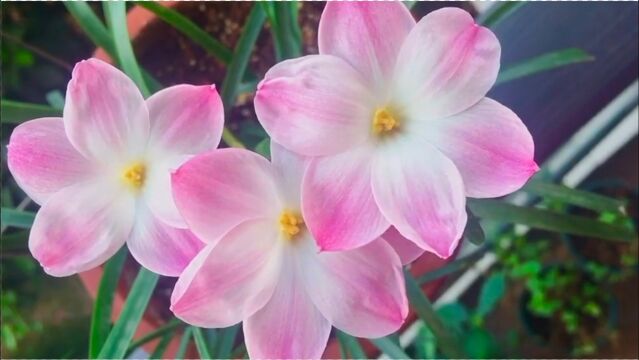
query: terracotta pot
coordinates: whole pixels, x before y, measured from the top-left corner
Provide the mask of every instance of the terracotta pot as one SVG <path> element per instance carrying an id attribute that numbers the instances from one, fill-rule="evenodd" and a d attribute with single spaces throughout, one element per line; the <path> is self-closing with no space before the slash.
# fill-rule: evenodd
<path id="1" fill-rule="evenodd" d="M 135 39 L 145 27 L 156 18 L 155 14 L 140 6 L 135 6 L 127 13 L 127 26 L 131 38 Z M 417 277 L 444 265 L 458 256 L 456 251 L 448 260 L 442 260 L 431 254 L 425 254 L 411 265 L 411 273 Z M 103 271 L 102 266 L 80 274 L 80 278 L 90 295 L 95 298 Z M 151 316 L 147 310 L 135 334 L 136 339 L 156 329 L 164 324 L 163 320 L 156 316 Z M 128 284 L 121 279 L 114 301 L 112 319 L 117 320 L 127 295 Z M 322 357 L 327 359 L 340 357 L 339 343 L 336 338 L 331 338 Z M 432 299 L 436 298 L 445 278 L 441 278 L 422 287 L 425 293 Z M 378 349 L 365 339 L 362 344 L 368 356 L 372 358 L 379 354 Z M 164 356 L 169 357 L 175 354 L 179 345 L 179 337 L 174 337 Z M 113 59 L 101 48 L 97 48 L 92 56 L 111 63 Z M 402 329 L 406 328 L 416 320 L 416 315 L 411 311 Z M 147 352 L 151 353 L 159 341 L 159 339 L 146 344 L 144 348 Z M 157 3 L 166 7 L 174 7 L 180 1 L 165 1 Z M 188 352 L 187 357 L 198 357 L 197 353 L 192 350 Z M 154 304 L 148 304 L 150 308 Z"/>

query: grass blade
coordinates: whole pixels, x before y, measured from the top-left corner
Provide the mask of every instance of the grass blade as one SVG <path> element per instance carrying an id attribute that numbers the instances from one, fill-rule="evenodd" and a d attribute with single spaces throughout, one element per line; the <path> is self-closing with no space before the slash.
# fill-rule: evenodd
<path id="1" fill-rule="evenodd" d="M 285 2 L 267 2 L 261 3 L 269 20 L 277 59 L 279 61 L 299 56 L 301 53 L 301 31 L 297 19 L 297 14 L 299 10 L 299 4 L 295 1 L 289 1 Z"/>
<path id="2" fill-rule="evenodd" d="M 522 190 L 529 193 L 534 194 L 552 200 L 558 201 L 567 204 L 573 205 L 592 210 L 601 212 L 608 211 L 625 213 L 625 202 L 621 200 L 590 192 L 571 188 L 566 186 L 540 181 L 530 181 Z"/>
<path id="3" fill-rule="evenodd" d="M 98 357 L 99 353 L 107 338 L 111 329 L 111 321 L 112 307 L 121 273 L 127 256 L 127 250 L 124 246 L 104 265 L 104 271 L 99 286 L 96 298 L 93 305 L 93 309 L 91 321 L 89 341 L 89 358 L 94 359 Z"/>
<path id="4" fill-rule="evenodd" d="M 489 219 L 505 223 L 521 224 L 533 228 L 575 235 L 591 236 L 607 240 L 624 241 L 628 241 L 635 239 L 636 235 L 633 229 L 619 225 L 606 223 L 585 217 L 561 213 L 556 211 L 538 208 L 521 207 L 496 200 L 480 200 L 468 199 L 468 206 L 475 215 L 480 218 Z"/>
<path id="5" fill-rule="evenodd" d="M 115 52 L 115 47 L 111 35 L 102 22 L 87 3 L 83 1 L 71 1 L 63 3 L 85 33 L 95 45 L 104 49 L 109 54 L 113 55 Z"/>
<path id="6" fill-rule="evenodd" d="M 472 253 L 462 258 L 459 258 L 450 262 L 445 265 L 434 270 L 426 273 L 419 277 L 417 280 L 420 286 L 440 278 L 457 272 L 465 269 L 471 266 L 485 254 L 490 247 L 485 245 L 479 249 Z"/>
<path id="7" fill-rule="evenodd" d="M 0 116 L 2 124 L 17 124 L 37 118 L 46 117 L 59 117 L 63 115 L 61 111 L 50 106 L 30 103 L 1 99 L 0 104 Z"/>
<path id="8" fill-rule="evenodd" d="M 126 20 L 126 2 L 113 2 L 109 1 L 103 3 L 103 7 L 112 37 L 114 41 L 115 53 L 117 59 L 124 72 L 135 82 L 145 97 L 149 97 L 150 93 L 134 54 L 129 35 Z"/>
<path id="9" fill-rule="evenodd" d="M 366 355 L 359 342 L 356 338 L 341 331 L 336 329 L 336 333 L 339 341 L 342 352 L 346 354 L 346 358 L 357 359 L 364 359 L 368 358 Z"/>
<path id="10" fill-rule="evenodd" d="M 100 358 L 123 358 L 130 344 L 134 334 L 141 320 L 159 277 L 158 275 L 153 273 L 148 270 L 141 268 L 132 286 L 119 318 L 115 324 L 98 356 Z"/>
<path id="11" fill-rule="evenodd" d="M 146 1 L 138 1 L 136 4 L 143 7 L 152 12 L 161 19 L 179 31 L 212 55 L 219 59 L 223 64 L 227 64 L 231 62 L 233 56 L 233 52 L 216 39 L 212 37 L 189 19 L 173 9 L 160 5 L 159 3 Z"/>
<path id="12" fill-rule="evenodd" d="M 3 226 L 10 226 L 18 228 L 27 229 L 31 228 L 35 217 L 35 213 L 23 211 L 2 207 L 0 212 L 0 216 L 1 222 Z"/>
<path id="13" fill-rule="evenodd" d="M 164 335 L 150 356 L 149 359 L 162 359 L 164 354 L 165 353 L 168 346 L 171 341 L 173 336 L 172 332 L 169 332 Z"/>
<path id="14" fill-rule="evenodd" d="M 590 61 L 594 60 L 594 57 L 582 50 L 577 48 L 570 48 L 552 52 L 528 59 L 516 64 L 505 67 L 499 74 L 495 84 L 500 84 L 541 72 L 550 70 L 565 66 L 572 64 Z"/>
<path id="15" fill-rule="evenodd" d="M 127 350 L 127 356 L 137 348 L 138 348 L 149 342 L 154 340 L 166 334 L 174 331 L 180 327 L 184 324 L 179 320 L 174 318 L 166 324 L 149 333 L 145 335 L 141 338 L 131 343 Z"/>
<path id="16" fill-rule="evenodd" d="M 456 334 L 448 327 L 443 322 L 434 309 L 431 303 L 422 291 L 422 289 L 409 271 L 405 270 L 406 289 L 408 298 L 411 305 L 418 315 L 435 336 L 443 354 L 450 358 L 467 358 L 463 351 L 463 348 Z"/>
<path id="17" fill-rule="evenodd" d="M 479 24 L 491 28 L 493 28 L 499 23 L 505 19 L 525 4 L 525 2 L 511 1 L 500 2 L 494 3 L 492 7 L 486 12 L 479 16 L 476 21 Z"/>
<path id="18" fill-rule="evenodd" d="M 389 337 L 381 337 L 383 338 L 371 339 L 370 341 L 387 356 L 392 359 L 407 359 L 411 358 L 403 351 L 404 350 Z"/>
<path id="19" fill-rule="evenodd" d="M 182 335 L 178 349 L 175 356 L 175 359 L 178 360 L 184 359 L 189 344 L 191 339 L 193 330 L 192 327 L 187 327 L 184 331 L 183 335 Z"/>
<path id="20" fill-rule="evenodd" d="M 221 359 L 226 359 L 230 357 L 237 334 L 240 328 L 240 323 L 230 327 L 224 328 L 219 330 L 219 336 L 216 348 L 217 349 L 216 358 Z"/>
<path id="21" fill-rule="evenodd" d="M 191 327 L 192 329 L 193 335 L 197 349 L 201 359 L 213 359 L 205 338 L 203 334 L 201 329 L 197 327 Z"/>

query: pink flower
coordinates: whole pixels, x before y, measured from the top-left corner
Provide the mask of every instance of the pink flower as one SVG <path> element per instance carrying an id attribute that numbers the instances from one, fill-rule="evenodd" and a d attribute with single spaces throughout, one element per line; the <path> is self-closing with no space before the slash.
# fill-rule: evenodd
<path id="1" fill-rule="evenodd" d="M 49 274 L 56 276 L 66 276 L 96 267 L 110 257 L 126 242 L 132 254 L 143 266 L 162 275 L 177 276 L 204 245 L 186 227 L 172 199 L 170 187 L 170 171 L 178 166 L 190 155 L 216 148 L 220 140 L 223 126 L 223 106 L 214 86 L 177 85 L 160 91 L 145 101 L 135 84 L 120 71 L 102 61 L 91 59 L 76 64 L 67 92 L 63 118 L 40 118 L 23 123 L 13 131 L 8 148 L 8 166 L 20 187 L 41 206 L 31 230 L 29 245 L 31 252 Z"/>
<path id="2" fill-rule="evenodd" d="M 178 280 L 171 298 L 171 309 L 179 318 L 193 325 L 205 327 L 226 327 L 242 321 L 247 348 L 251 358 L 319 358 L 325 348 L 332 325 L 348 333 L 361 337 L 381 337 L 398 330 L 407 315 L 408 310 L 400 259 L 382 237 L 354 250 L 338 252 L 318 252 L 315 241 L 305 227 L 306 219 L 300 203 L 301 179 L 305 165 L 303 160 L 273 143 L 272 150 L 273 163 L 256 154 L 242 149 L 224 149 L 197 156 L 187 162 L 174 173 L 172 179 L 174 198 L 186 222 L 198 237 L 209 243 L 186 268 Z"/>
<path id="3" fill-rule="evenodd" d="M 468 12 L 454 8 L 446 8 L 431 13 L 416 23 L 401 2 L 328 2 L 324 11 L 319 26 L 319 55 L 312 55 L 279 63 L 272 68 L 258 88 L 255 103 L 258 118 L 274 141 L 299 154 L 314 157 L 304 178 L 302 189 L 303 209 L 308 227 L 323 250 L 340 250 L 357 248 L 376 238 L 392 224 L 403 235 L 421 248 L 445 258 L 451 255 L 458 243 L 466 223 L 465 196 L 481 198 L 502 196 L 518 189 L 539 169 L 533 159 L 534 143 L 526 127 L 510 109 L 484 96 L 494 83 L 499 70 L 500 44 L 491 31 L 475 24 Z"/>

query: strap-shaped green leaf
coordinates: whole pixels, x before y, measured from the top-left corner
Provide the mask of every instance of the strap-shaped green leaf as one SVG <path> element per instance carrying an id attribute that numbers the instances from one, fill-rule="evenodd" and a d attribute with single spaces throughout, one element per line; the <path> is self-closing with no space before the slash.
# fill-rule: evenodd
<path id="1" fill-rule="evenodd" d="M 616 199 L 595 193 L 571 188 L 566 186 L 536 180 L 532 180 L 522 190 L 548 199 L 558 201 L 566 204 L 573 205 L 592 210 L 602 212 L 606 211 L 621 212 L 625 212 L 625 202 L 621 200 Z"/>
<path id="2" fill-rule="evenodd" d="M 50 106 L 30 103 L 9 100 L 7 99 L 0 99 L 0 117 L 2 124 L 18 124 L 28 120 L 44 117 L 59 117 L 62 115 L 61 111 Z"/>
<path id="3" fill-rule="evenodd" d="M 550 70 L 573 64 L 595 60 L 594 57 L 582 50 L 577 48 L 562 49 L 564 50 L 555 51 L 540 55 L 506 67 L 499 73 L 496 84 L 500 84 L 541 72 Z"/>
<path id="4" fill-rule="evenodd" d="M 0 212 L 1 222 L 3 226 L 12 226 L 18 228 L 29 229 L 32 225 L 35 217 L 35 213 L 6 208 L 3 207 Z"/>
<path id="5" fill-rule="evenodd" d="M 381 338 L 373 339 L 369 340 L 379 349 L 391 359 L 410 359 L 410 357 L 405 353 L 401 347 L 397 344 L 389 337 L 383 337 Z"/>
<path id="6" fill-rule="evenodd" d="M 340 345 L 341 352 L 344 359 L 366 359 L 367 357 L 358 340 L 358 339 L 341 331 L 336 329 L 336 334 L 338 338 Z"/>
<path id="7" fill-rule="evenodd" d="M 192 327 L 193 336 L 195 341 L 196 347 L 201 359 L 213 359 L 213 358 L 205 337 L 201 329 L 197 327 Z"/>

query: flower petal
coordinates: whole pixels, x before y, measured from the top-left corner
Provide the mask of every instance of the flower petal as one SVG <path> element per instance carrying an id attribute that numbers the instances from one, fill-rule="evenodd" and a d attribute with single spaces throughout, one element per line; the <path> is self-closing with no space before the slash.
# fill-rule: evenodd
<path id="1" fill-rule="evenodd" d="M 401 234 L 425 250 L 433 252 L 441 257 L 446 258 L 452 254 L 457 245 L 465 227 L 466 220 L 464 188 L 461 176 L 453 163 L 434 147 L 426 142 L 412 139 L 395 145 L 380 152 L 373 163 L 372 180 L 373 195 L 382 213 Z"/>
<path id="2" fill-rule="evenodd" d="M 391 75 L 401 46 L 411 30 L 415 25 L 415 21 L 406 7 L 400 2 L 327 2 L 319 23 L 318 45 L 320 54 L 335 55 L 347 61 L 363 75 L 378 90 L 383 90 L 384 85 Z"/>
<path id="3" fill-rule="evenodd" d="M 343 250 L 355 248 L 363 245 L 378 238 L 390 225 L 379 210 L 371 189 L 371 156 L 367 147 L 361 147 L 339 155 L 312 159 L 303 180 L 302 189 L 302 205 L 303 215 L 308 227 L 322 250 Z"/>
<path id="4" fill-rule="evenodd" d="M 398 330 L 403 323 L 408 313 L 408 303 L 406 298 L 404 280 L 401 261 L 392 248 L 383 239 L 378 239 L 362 247 L 352 250 L 336 252 L 324 252 L 317 254 L 314 248 L 309 247 L 306 251 L 307 256 L 302 267 L 304 271 L 306 288 L 313 302 L 324 316 L 337 328 L 357 337 L 375 338 L 385 336 Z"/>
<path id="5" fill-rule="evenodd" d="M 145 204 L 140 204 L 137 209 L 136 220 L 127 245 L 133 257 L 144 267 L 158 274 L 166 276 L 178 276 L 205 245 L 187 229 L 178 229 L 165 224 L 154 216 Z"/>
<path id="6" fill-rule="evenodd" d="M 66 276 L 91 269 L 101 264 L 113 255 L 125 243 L 132 229 L 135 213 L 135 206 L 133 197 L 106 184 L 94 181 L 70 186 L 52 195 L 36 215 L 29 239 L 29 248 L 32 254 L 40 263 L 48 274 L 55 276 Z"/>
<path id="7" fill-rule="evenodd" d="M 184 154 L 197 154 L 204 151 L 215 149 L 220 141 L 224 124 L 224 111 L 221 99 L 214 85 L 195 86 L 191 85 L 177 85 L 162 90 L 154 94 L 146 101 L 149 111 L 151 128 L 150 133 L 149 146 L 159 152 L 173 155 Z"/>
<path id="8" fill-rule="evenodd" d="M 262 308 L 244 322 L 243 327 L 247 350 L 250 358 L 259 359 L 319 359 L 325 349 L 331 329 L 331 325 L 318 310 L 313 303 L 298 278 L 299 274 L 293 269 L 284 268 L 282 272 L 276 288 L 269 302 Z"/>
<path id="9" fill-rule="evenodd" d="M 41 205 L 54 193 L 67 186 L 84 181 L 95 173 L 93 165 L 78 152 L 67 139 L 62 118 L 40 118 L 23 123 L 16 127 L 12 133 L 8 147 L 7 158 L 8 167 L 12 175 L 20 187 L 26 192 L 28 196 Z"/>
<path id="10" fill-rule="evenodd" d="M 303 155 L 316 156 L 337 153 L 365 141 L 370 135 L 371 107 L 372 100 L 361 75 L 345 62 L 337 57 L 318 55 L 311 55 L 300 58 L 284 61 L 270 69 L 258 87 L 255 99 L 255 110 L 259 120 L 273 140 L 287 148 Z"/>
<path id="11" fill-rule="evenodd" d="M 261 308 L 269 301 L 277 283 L 281 259 L 277 239 L 279 234 L 277 227 L 270 220 L 259 219 L 245 222 L 239 225 L 222 238 L 217 245 L 207 245 L 186 268 L 176 283 L 171 299 L 171 309 L 176 316 L 192 325 L 204 327 L 228 327 L 245 319 Z"/>
<path id="12" fill-rule="evenodd" d="M 187 228 L 186 222 L 183 219 L 174 201 L 171 186 L 171 174 L 181 166 L 186 161 L 193 157 L 190 155 L 157 156 L 156 154 L 147 171 L 147 177 L 143 192 L 144 199 L 150 211 L 159 219 L 170 226 L 178 228 Z"/>
<path id="13" fill-rule="evenodd" d="M 271 162 L 278 177 L 277 185 L 279 186 L 280 196 L 286 204 L 284 208 L 301 209 L 301 186 L 303 177 L 305 170 L 309 163 L 309 159 L 301 156 L 288 150 L 275 142 L 271 141 L 270 148 Z"/>
<path id="14" fill-rule="evenodd" d="M 175 202 L 189 228 L 202 240 L 208 243 L 215 243 L 219 238 L 241 222 L 252 219 L 266 217 L 275 217 L 280 207 L 275 177 L 271 164 L 263 157 L 247 150 L 230 148 L 217 150 L 196 156 L 188 161 L 172 174 L 172 189 Z"/>
<path id="15" fill-rule="evenodd" d="M 506 107 L 491 99 L 486 98 L 462 113 L 438 121 L 429 126 L 424 126 L 424 134 L 449 158 L 455 163 L 463 178 L 467 196 L 481 198 L 502 196 L 520 189 L 539 168 L 534 160 L 534 142 L 528 130 L 516 114 Z"/>
<path id="16" fill-rule="evenodd" d="M 403 265 L 407 265 L 411 263 L 420 257 L 425 251 L 425 250 L 419 247 L 413 242 L 409 240 L 403 236 L 398 232 L 396 228 L 391 226 L 381 237 L 392 247 L 399 256 Z"/>
<path id="17" fill-rule="evenodd" d="M 418 22 L 405 41 L 400 52 L 395 74 L 395 87 L 394 94 L 397 102 L 406 107 L 407 114 L 414 119 L 428 119 L 445 117 L 463 111 L 483 98 L 494 83 L 498 74 L 501 49 L 499 42 L 491 31 L 475 24 L 473 19 L 466 11 L 456 8 L 444 8 L 428 14 Z"/>
<path id="18" fill-rule="evenodd" d="M 102 159 L 109 155 L 119 158 L 122 154 L 139 155 L 146 147 L 149 134 L 149 115 L 144 99 L 136 86 L 124 73 L 112 66 L 95 58 L 78 62 L 73 71 L 72 78 L 67 87 L 66 100 L 63 117 L 66 131 L 70 141 L 76 149 L 86 156 Z"/>

